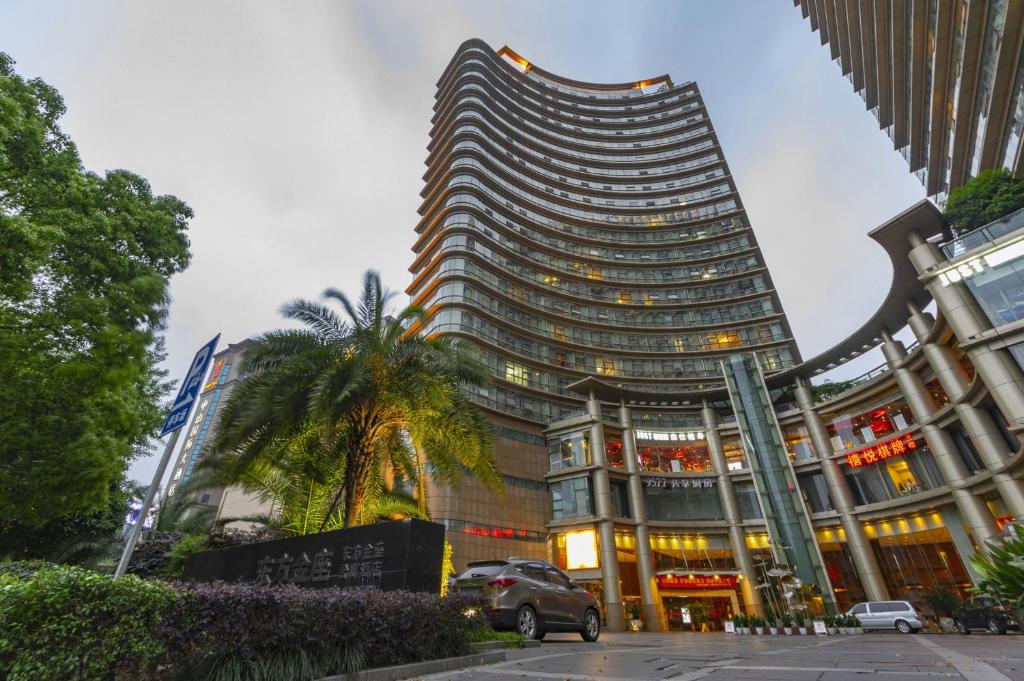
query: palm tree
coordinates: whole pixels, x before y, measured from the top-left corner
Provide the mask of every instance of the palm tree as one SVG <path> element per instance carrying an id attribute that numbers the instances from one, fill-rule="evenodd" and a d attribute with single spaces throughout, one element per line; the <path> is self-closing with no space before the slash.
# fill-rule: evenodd
<path id="1" fill-rule="evenodd" d="M 357 305 L 336 289 L 325 290 L 324 297 L 341 305 L 347 320 L 325 305 L 299 299 L 283 306 L 283 316 L 302 322 L 306 329 L 268 332 L 247 352 L 247 367 L 252 377 L 232 395 L 223 410 L 213 448 L 231 452 L 222 469 L 229 478 L 240 481 L 272 471 L 317 486 L 306 489 L 309 494 L 326 494 L 315 515 L 307 520 L 320 531 L 333 526 L 350 526 L 372 520 L 367 501 L 398 501 L 385 481 L 386 472 L 418 482 L 422 515 L 425 501 L 424 477 L 428 463 L 434 476 L 455 486 L 466 471 L 495 492 L 503 488 L 491 455 L 492 430 L 463 390 L 486 381 L 486 371 L 452 339 L 425 336 L 417 332 L 429 319 L 423 310 L 411 305 L 390 316 L 385 313 L 391 294 L 382 288 L 378 275 L 370 270 L 364 277 L 363 289 Z"/>

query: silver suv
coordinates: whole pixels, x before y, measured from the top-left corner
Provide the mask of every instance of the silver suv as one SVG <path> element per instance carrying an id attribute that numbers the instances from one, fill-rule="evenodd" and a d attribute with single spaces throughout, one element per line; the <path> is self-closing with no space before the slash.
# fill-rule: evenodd
<path id="1" fill-rule="evenodd" d="M 466 570 L 454 583 L 454 589 L 462 593 L 488 595 L 492 602 L 491 624 L 496 630 L 516 630 L 527 639 L 542 640 L 547 632 L 577 631 L 588 642 L 597 641 L 600 631 L 600 619 L 597 602 L 593 595 L 577 586 L 565 573 L 543 560 L 513 557 L 506 560 L 488 560 L 469 563 Z"/>
<path id="2" fill-rule="evenodd" d="M 857 604 L 849 610 L 846 614 L 854 615 L 859 619 L 864 629 L 893 629 L 904 634 L 915 633 L 924 627 L 920 615 L 914 607 L 908 601 L 874 601 Z"/>

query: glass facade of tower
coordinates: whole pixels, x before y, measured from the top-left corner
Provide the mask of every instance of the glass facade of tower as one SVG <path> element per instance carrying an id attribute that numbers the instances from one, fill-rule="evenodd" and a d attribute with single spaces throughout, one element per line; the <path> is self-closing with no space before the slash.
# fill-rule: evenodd
<path id="1" fill-rule="evenodd" d="M 566 387 L 589 375 L 612 379 L 625 387 L 671 393 L 722 385 L 720 359 L 737 350 L 753 351 L 768 372 L 791 367 L 798 359 L 797 349 L 696 83 L 674 84 L 668 76 L 620 85 L 581 84 L 543 71 L 507 48 L 496 52 L 480 41 L 464 43 L 440 79 L 429 152 L 410 295 L 416 303 L 434 312 L 428 331 L 466 337 L 496 381 L 477 397 L 490 410 L 543 425 L 580 409 L 583 401 Z"/>

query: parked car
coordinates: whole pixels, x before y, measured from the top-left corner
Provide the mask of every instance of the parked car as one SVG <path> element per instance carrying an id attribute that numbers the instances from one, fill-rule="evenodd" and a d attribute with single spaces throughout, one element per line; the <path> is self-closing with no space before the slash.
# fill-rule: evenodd
<path id="1" fill-rule="evenodd" d="M 873 601 L 858 604 L 852 607 L 847 614 L 856 616 L 865 630 L 876 629 L 893 629 L 904 634 L 915 633 L 924 627 L 920 614 L 909 601 Z"/>
<path id="2" fill-rule="evenodd" d="M 492 601 L 491 624 L 497 630 L 515 630 L 528 639 L 542 640 L 548 632 L 578 631 L 585 641 L 592 642 L 598 639 L 600 631 L 600 618 L 597 601 L 593 595 L 577 586 L 565 573 L 543 560 L 513 557 L 506 560 L 483 560 L 469 563 L 465 572 L 456 579 L 454 588 L 461 593 L 489 595 Z"/>
<path id="3" fill-rule="evenodd" d="M 960 609 L 955 615 L 954 620 L 957 628 L 961 634 L 970 634 L 972 629 L 983 629 L 995 634 L 1005 634 L 1010 628 L 1017 629 L 1019 625 L 1012 610 L 996 599 L 989 597 L 976 597 L 964 601 Z"/>

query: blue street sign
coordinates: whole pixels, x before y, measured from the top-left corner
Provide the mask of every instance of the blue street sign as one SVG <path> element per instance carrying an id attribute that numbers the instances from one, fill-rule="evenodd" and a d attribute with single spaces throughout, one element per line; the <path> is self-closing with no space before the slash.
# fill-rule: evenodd
<path id="1" fill-rule="evenodd" d="M 219 333 L 214 339 L 199 349 L 182 384 L 173 406 L 165 422 L 160 435 L 161 437 L 185 425 L 192 406 L 199 392 L 201 384 L 215 351 L 220 335 Z"/>

